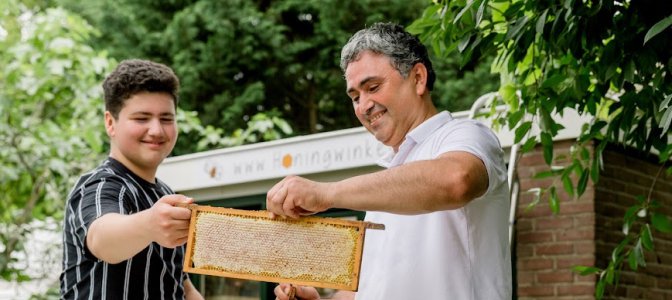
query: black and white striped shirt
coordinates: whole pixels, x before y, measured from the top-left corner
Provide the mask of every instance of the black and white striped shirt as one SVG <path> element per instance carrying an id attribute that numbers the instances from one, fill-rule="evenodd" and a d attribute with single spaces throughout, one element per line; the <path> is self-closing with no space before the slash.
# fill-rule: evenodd
<path id="1" fill-rule="evenodd" d="M 184 299 L 183 280 L 187 277 L 183 272 L 184 245 L 173 249 L 165 248 L 154 242 L 130 259 L 117 264 L 109 264 L 93 256 L 86 245 L 87 232 L 91 223 L 99 217 L 107 213 L 133 214 L 149 208 L 162 196 L 174 193 L 166 184 L 157 179 L 155 184 L 149 183 L 133 173 L 113 158 L 109 158 L 94 170 L 81 176 L 69 196 L 65 213 L 63 239 L 63 271 L 60 276 L 61 299 Z"/>

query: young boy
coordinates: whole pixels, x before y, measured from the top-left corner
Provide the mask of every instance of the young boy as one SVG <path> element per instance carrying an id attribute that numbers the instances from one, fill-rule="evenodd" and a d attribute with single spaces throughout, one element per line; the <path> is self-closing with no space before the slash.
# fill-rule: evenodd
<path id="1" fill-rule="evenodd" d="M 175 117 L 178 98 L 179 80 L 170 68 L 164 65 L 144 60 L 124 60 L 103 82 L 105 102 L 105 127 L 110 140 L 110 155 L 97 168 L 81 176 L 69 195 L 65 214 L 63 238 L 64 244 L 63 271 L 60 277 L 61 299 L 203 299 L 183 271 L 184 244 L 187 238 L 190 214 L 188 209 L 174 206 L 179 203 L 192 203 L 192 199 L 176 194 L 164 183 L 155 177 L 158 166 L 174 147 L 178 134 Z"/>

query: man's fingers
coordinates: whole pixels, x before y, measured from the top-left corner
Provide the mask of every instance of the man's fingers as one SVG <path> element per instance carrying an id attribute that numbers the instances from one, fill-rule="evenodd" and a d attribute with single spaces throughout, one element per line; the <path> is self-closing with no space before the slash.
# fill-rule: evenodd
<path id="1" fill-rule="evenodd" d="M 279 215 L 285 215 L 285 212 L 283 210 L 283 206 L 287 201 L 287 189 L 281 186 L 267 201 L 267 209 L 272 213 Z"/>
<path id="2" fill-rule="evenodd" d="M 284 287 L 288 285 L 285 284 L 279 284 L 281 285 L 277 285 L 274 289 L 274 294 L 276 295 L 276 299 L 287 299 L 287 294 L 284 290 Z"/>
<path id="3" fill-rule="evenodd" d="M 284 200 L 283 201 L 280 208 L 283 215 L 285 215 L 295 219 L 299 217 L 299 216 L 295 210 L 296 206 L 294 202 L 294 198 L 293 197 L 289 197 L 289 193 L 287 188 L 283 188 L 280 192 L 280 195 L 282 195 Z"/>

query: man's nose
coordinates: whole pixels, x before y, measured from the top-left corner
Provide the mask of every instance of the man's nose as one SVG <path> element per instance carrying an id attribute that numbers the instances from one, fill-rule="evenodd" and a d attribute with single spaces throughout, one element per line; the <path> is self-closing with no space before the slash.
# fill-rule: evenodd
<path id="1" fill-rule="evenodd" d="M 374 101 L 372 101 L 369 97 L 365 96 L 361 96 L 359 100 L 359 102 L 357 106 L 357 113 L 361 115 L 369 115 L 375 105 Z"/>

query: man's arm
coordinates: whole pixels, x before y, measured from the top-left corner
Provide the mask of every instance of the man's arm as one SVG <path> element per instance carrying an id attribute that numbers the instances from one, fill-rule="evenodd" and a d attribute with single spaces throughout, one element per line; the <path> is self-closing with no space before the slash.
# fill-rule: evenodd
<path id="1" fill-rule="evenodd" d="M 378 211 L 384 211 L 401 214 L 418 214 L 436 211 L 454 209 L 462 207 L 474 199 L 484 194 L 488 187 L 488 175 L 484 164 L 479 158 L 472 154 L 465 152 L 448 152 L 435 159 L 412 162 L 379 172 L 349 178 L 334 184 L 333 188 L 328 190 L 327 199 L 332 199 L 332 207 L 347 208 L 355 210 Z"/>
<path id="2" fill-rule="evenodd" d="M 488 175 L 484 163 L 472 153 L 456 151 L 444 153 L 436 159 L 413 162 L 378 172 L 353 177 L 333 183 L 319 183 L 295 176 L 286 177 L 269 191 L 267 197 L 267 209 L 275 214 L 293 217 L 320 212 L 332 208 L 343 208 L 364 211 L 383 211 L 400 214 L 416 214 L 460 208 L 472 200 L 484 194 L 488 187 Z"/>
<path id="3" fill-rule="evenodd" d="M 184 202 L 189 203 L 194 200 L 181 195 L 168 195 L 160 199 L 149 209 L 130 215 L 111 213 L 106 214 L 93 221 L 89 227 L 86 238 L 86 243 L 89 250 L 95 257 L 112 264 L 119 263 L 132 257 L 154 241 L 165 247 L 172 248 L 186 243 L 191 213 L 189 209 L 176 207 L 175 204 Z"/>

